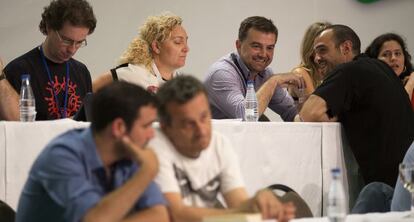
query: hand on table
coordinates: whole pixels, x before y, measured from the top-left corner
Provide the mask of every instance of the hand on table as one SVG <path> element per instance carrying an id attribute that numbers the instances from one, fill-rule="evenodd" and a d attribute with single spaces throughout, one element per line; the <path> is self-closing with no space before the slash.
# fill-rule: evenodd
<path id="1" fill-rule="evenodd" d="M 267 189 L 262 190 L 258 191 L 252 200 L 252 207 L 254 211 L 259 211 L 262 215 L 263 219 L 276 219 L 280 222 L 288 221 L 294 218 L 296 210 L 295 206 L 291 202 L 287 203 L 281 203 L 273 192 Z"/>

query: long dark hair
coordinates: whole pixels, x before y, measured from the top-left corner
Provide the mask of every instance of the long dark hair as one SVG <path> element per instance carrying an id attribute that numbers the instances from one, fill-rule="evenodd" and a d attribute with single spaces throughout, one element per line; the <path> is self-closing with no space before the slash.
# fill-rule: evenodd
<path id="1" fill-rule="evenodd" d="M 385 42 L 394 40 L 395 41 L 401 46 L 404 56 L 404 60 L 405 70 L 400 74 L 399 79 L 403 79 L 407 76 L 412 72 L 411 56 L 409 53 L 407 49 L 406 44 L 402 37 L 400 35 L 393 33 L 385 33 L 375 38 L 370 45 L 366 48 L 365 52 L 369 57 L 374 58 L 378 58 L 380 51 L 381 48 Z"/>

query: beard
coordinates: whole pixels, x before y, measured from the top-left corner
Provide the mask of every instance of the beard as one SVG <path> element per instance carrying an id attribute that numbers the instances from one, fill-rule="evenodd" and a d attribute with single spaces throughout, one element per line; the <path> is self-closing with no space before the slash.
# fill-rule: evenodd
<path id="1" fill-rule="evenodd" d="M 117 139 L 115 143 L 114 156 L 115 154 L 118 159 L 122 159 L 124 158 L 133 160 L 133 155 L 134 155 L 131 150 L 133 148 L 128 147 L 122 140 L 123 139 Z M 149 140 L 148 140 L 143 143 L 145 144 L 140 145 L 136 144 L 134 141 L 132 142 L 143 149 L 145 149 L 147 146 L 149 142 Z"/>
<path id="2" fill-rule="evenodd" d="M 117 139 L 119 140 L 116 140 L 115 145 L 114 154 L 117 158 L 118 159 L 129 158 L 131 156 L 130 153 L 129 148 L 123 143 L 121 139 Z"/>

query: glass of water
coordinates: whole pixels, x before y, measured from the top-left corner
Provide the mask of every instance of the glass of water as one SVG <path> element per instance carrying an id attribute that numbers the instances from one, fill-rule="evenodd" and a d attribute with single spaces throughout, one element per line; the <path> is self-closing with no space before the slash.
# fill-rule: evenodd
<path id="1" fill-rule="evenodd" d="M 401 163 L 399 166 L 399 170 L 401 181 L 405 189 L 406 189 L 410 192 L 411 196 L 411 217 L 414 217 L 414 164 Z"/>

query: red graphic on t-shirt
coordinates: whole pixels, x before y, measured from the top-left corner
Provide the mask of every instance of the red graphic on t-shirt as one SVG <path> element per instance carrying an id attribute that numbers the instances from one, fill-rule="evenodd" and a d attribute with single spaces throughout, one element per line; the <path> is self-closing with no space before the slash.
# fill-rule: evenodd
<path id="1" fill-rule="evenodd" d="M 152 85 L 151 85 L 147 87 L 147 91 L 151 93 L 156 94 L 159 88 L 159 87 Z"/>
<path id="2" fill-rule="evenodd" d="M 58 77 L 55 75 L 53 85 L 50 81 L 46 87 L 46 91 L 48 91 L 48 96 L 44 98 L 48 105 L 48 112 L 51 117 L 58 119 L 63 118 L 62 113 L 64 110 L 64 104 L 66 81 L 66 77 L 62 77 L 62 82 L 59 82 Z M 80 96 L 76 95 L 76 91 L 77 85 L 69 80 L 68 87 L 68 93 L 66 113 L 66 117 L 70 117 L 74 115 L 80 108 L 81 104 Z M 54 91 L 59 101 L 59 104 L 57 104 L 54 95 Z M 60 110 L 59 108 L 60 105 Z"/>

